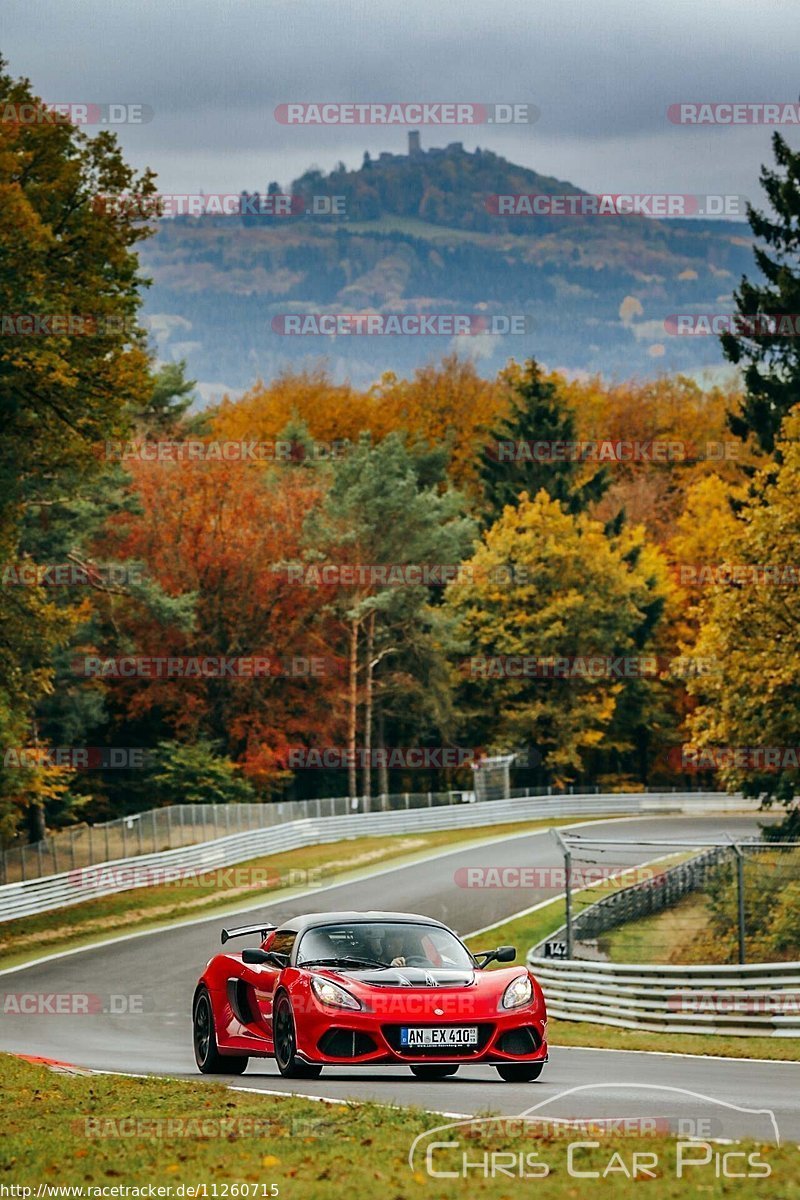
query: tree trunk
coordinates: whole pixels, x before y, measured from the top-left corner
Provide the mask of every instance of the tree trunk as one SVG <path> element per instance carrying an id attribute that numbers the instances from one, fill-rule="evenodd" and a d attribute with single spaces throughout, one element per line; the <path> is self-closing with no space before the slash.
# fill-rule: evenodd
<path id="1" fill-rule="evenodd" d="M 388 771 L 385 753 L 381 755 L 378 769 L 379 771 L 379 790 L 382 795 L 388 795 L 389 790 Z M 379 701 L 377 708 L 377 735 L 378 745 L 381 751 L 385 751 L 385 733 L 383 708 Z"/>
<path id="2" fill-rule="evenodd" d="M 357 795 L 356 748 L 357 718 L 357 696 L 358 644 L 359 624 L 357 620 L 352 620 L 350 630 L 349 671 L 349 703 L 348 726 L 348 786 L 349 798 L 354 799 Z"/>
<path id="3" fill-rule="evenodd" d="M 46 827 L 46 817 L 44 805 L 40 801 L 33 799 L 29 805 L 26 816 L 28 839 L 30 843 L 44 841 L 47 832 Z M 39 745 L 38 722 L 34 720 L 32 728 L 34 746 L 38 752 Z"/>
<path id="4" fill-rule="evenodd" d="M 374 610 L 370 613 L 367 623 L 365 701 L 364 752 L 363 782 L 365 802 L 364 811 L 371 811 L 371 761 L 372 737 L 373 686 L 375 614 Z"/>

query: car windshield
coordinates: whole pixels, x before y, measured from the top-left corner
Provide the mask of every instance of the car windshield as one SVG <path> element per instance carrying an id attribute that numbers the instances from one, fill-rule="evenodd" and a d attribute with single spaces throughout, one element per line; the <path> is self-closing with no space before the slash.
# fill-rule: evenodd
<path id="1" fill-rule="evenodd" d="M 298 946 L 297 965 L 336 965 L 352 969 L 397 966 L 443 969 L 471 969 L 474 964 L 465 947 L 449 930 L 436 926 L 399 922 L 333 924 L 311 928 L 302 937 Z"/>

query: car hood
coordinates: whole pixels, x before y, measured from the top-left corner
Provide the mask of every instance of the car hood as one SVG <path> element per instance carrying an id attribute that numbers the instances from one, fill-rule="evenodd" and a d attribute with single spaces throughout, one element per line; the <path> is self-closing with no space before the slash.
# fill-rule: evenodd
<path id="1" fill-rule="evenodd" d="M 340 980 L 346 984 L 359 983 L 372 988 L 461 988 L 473 985 L 475 981 L 475 971 L 469 968 L 456 969 L 452 968 L 425 968 L 415 966 L 411 967 L 395 967 L 383 969 L 347 969 L 327 967 L 314 968 L 314 973 L 323 975 Z"/>

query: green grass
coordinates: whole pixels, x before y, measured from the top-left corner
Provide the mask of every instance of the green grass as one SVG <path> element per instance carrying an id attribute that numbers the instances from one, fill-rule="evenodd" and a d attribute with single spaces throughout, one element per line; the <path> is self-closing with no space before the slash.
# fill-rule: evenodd
<path id="1" fill-rule="evenodd" d="M 684 957 L 684 953 L 697 935 L 707 931 L 709 923 L 709 913 L 706 897 L 701 893 L 694 892 L 687 895 L 665 911 L 626 923 L 603 934 L 599 939 L 600 947 L 614 963 L 677 963 L 691 960 Z"/>
<path id="2" fill-rule="evenodd" d="M 270 855 L 179 883 L 137 888 L 19 920 L 0 922 L 0 967 L 14 966 L 46 953 L 79 947 L 122 933 L 137 932 L 214 913 L 234 912 L 259 903 L 269 903 L 288 894 L 347 879 L 355 871 L 365 872 L 392 863 L 412 862 L 425 854 L 492 837 L 526 833 L 577 822 L 580 818 L 572 817 L 413 834 L 358 838 Z M 605 815 L 594 820 L 609 820 Z"/>
<path id="3" fill-rule="evenodd" d="M 0 1075 L 5 1117 L 0 1182 L 8 1187 L 50 1186 L 170 1188 L 163 1196 L 197 1195 L 242 1196 L 242 1189 L 223 1191 L 237 1183 L 250 1185 L 249 1196 L 269 1196 L 272 1184 L 281 1200 L 338 1200 L 379 1195 L 389 1200 L 423 1197 L 432 1200 L 464 1200 L 465 1196 L 501 1200 L 535 1193 L 540 1200 L 571 1200 L 586 1195 L 586 1182 L 568 1173 L 566 1138 L 527 1135 L 493 1124 L 447 1133 L 448 1140 L 460 1135 L 470 1162 L 496 1162 L 491 1153 L 535 1154 L 552 1172 L 546 1179 L 523 1179 L 471 1169 L 467 1178 L 434 1178 L 426 1172 L 424 1153 L 410 1167 L 407 1155 L 414 1139 L 446 1122 L 444 1118 L 415 1109 L 348 1103 L 330 1105 L 299 1098 L 235 1092 L 210 1083 L 100 1076 L 63 1075 L 5 1055 L 0 1058 Z M 575 1156 L 576 1169 L 604 1171 L 615 1153 L 630 1166 L 634 1151 L 657 1156 L 656 1179 L 625 1180 L 618 1170 L 591 1182 L 592 1197 L 639 1197 L 642 1182 L 648 1182 L 647 1195 L 663 1200 L 684 1199 L 689 1189 L 713 1198 L 735 1195 L 745 1198 L 767 1195 L 796 1200 L 800 1195 L 797 1147 L 744 1142 L 736 1146 L 770 1165 L 771 1179 L 716 1179 L 714 1165 L 691 1169 L 689 1179 L 675 1177 L 676 1141 L 670 1137 L 588 1135 L 600 1145 Z M 434 1169 L 460 1164 L 460 1149 L 432 1159 Z M 426 1085 L 409 1083 L 410 1090 L 418 1086 L 420 1103 L 426 1103 Z M 538 1097 L 537 1085 L 530 1085 L 531 1103 Z"/>

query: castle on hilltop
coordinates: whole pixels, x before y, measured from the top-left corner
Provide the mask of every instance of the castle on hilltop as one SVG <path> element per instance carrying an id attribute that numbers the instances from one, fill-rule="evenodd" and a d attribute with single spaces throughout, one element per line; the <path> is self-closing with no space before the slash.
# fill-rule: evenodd
<path id="1" fill-rule="evenodd" d="M 369 154 L 365 151 L 364 162 L 365 166 L 373 161 L 379 164 L 400 163 L 406 163 L 410 160 L 426 158 L 442 158 L 465 153 L 462 142 L 453 142 L 442 148 L 433 148 L 425 150 L 421 147 L 420 134 L 419 130 L 408 131 L 408 154 L 397 154 L 389 152 L 381 152 L 377 160 L 371 160 Z"/>

